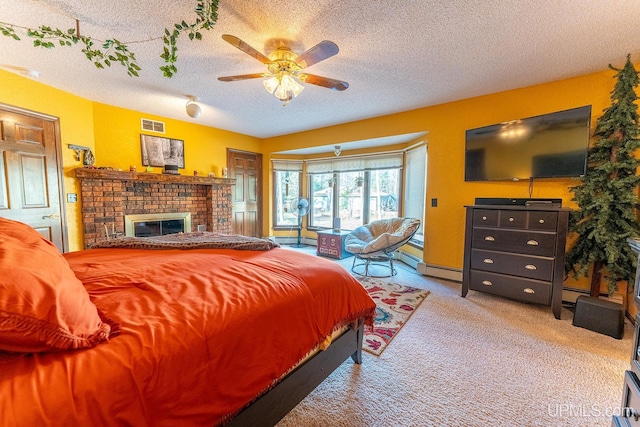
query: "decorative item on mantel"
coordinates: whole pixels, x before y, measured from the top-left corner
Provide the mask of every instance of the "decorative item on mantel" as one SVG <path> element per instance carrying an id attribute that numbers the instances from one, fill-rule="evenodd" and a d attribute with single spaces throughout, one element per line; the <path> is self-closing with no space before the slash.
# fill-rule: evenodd
<path id="1" fill-rule="evenodd" d="M 179 166 L 175 165 L 166 164 L 165 166 L 164 164 L 164 169 L 162 173 L 164 174 L 179 175 L 178 167 Z"/>
<path id="2" fill-rule="evenodd" d="M 68 148 L 75 152 L 75 159 L 78 161 L 82 161 L 85 167 L 93 166 L 95 162 L 95 157 L 91 151 L 90 147 L 77 145 L 73 144 L 68 144 Z"/>
<path id="3" fill-rule="evenodd" d="M 84 167 L 90 168 L 94 168 L 95 166 L 95 157 L 91 150 L 92 149 L 88 149 L 84 151 L 83 159 L 83 163 Z"/>
<path id="4" fill-rule="evenodd" d="M 160 137 L 150 135 L 140 134 L 141 144 L 142 166 L 149 166 L 162 167 L 166 165 L 176 165 L 180 168 L 185 168 L 185 154 L 184 141 L 182 140 Z"/>

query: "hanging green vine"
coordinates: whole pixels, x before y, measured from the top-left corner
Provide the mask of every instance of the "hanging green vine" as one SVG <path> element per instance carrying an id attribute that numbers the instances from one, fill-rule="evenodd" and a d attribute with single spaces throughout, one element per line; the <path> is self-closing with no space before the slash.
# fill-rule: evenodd
<path id="1" fill-rule="evenodd" d="M 98 68 L 110 67 L 112 63 L 118 63 L 126 68 L 129 76 L 140 76 L 137 72 L 141 70 L 136 61 L 135 54 L 129 50 L 127 44 L 113 38 L 103 41 L 95 40 L 88 36 L 79 34 L 79 28 L 72 28 L 65 31 L 44 25 L 40 26 L 36 29 L 30 29 L 11 24 L 0 22 L 0 34 L 18 41 L 21 40 L 15 29 L 25 30 L 25 35 L 33 39 L 33 46 L 49 49 L 56 47 L 57 45 L 70 47 L 79 43 L 83 45 L 82 51 L 89 60 Z M 177 44 L 180 34 L 187 33 L 190 40 L 202 40 L 201 30 L 210 30 L 218 20 L 218 0 L 198 0 L 195 12 L 197 16 L 195 23 L 189 24 L 185 21 L 174 25 L 172 31 L 166 29 L 162 38 L 164 45 L 163 52 L 160 56 L 167 64 L 160 67 L 164 77 L 170 78 L 178 71 L 176 66 L 177 58 Z M 133 41 L 128 44 L 141 43 L 144 41 Z M 158 37 L 146 41 L 158 40 Z"/>

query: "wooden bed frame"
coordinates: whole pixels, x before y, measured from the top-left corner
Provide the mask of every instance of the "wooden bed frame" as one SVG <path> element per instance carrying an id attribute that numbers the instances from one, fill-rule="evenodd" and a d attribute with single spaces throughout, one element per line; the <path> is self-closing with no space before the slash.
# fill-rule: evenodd
<path id="1" fill-rule="evenodd" d="M 357 322 L 357 327 L 347 329 L 344 333 L 334 340 L 330 346 L 325 350 L 317 353 L 284 377 L 276 386 L 264 394 L 247 407 L 235 417 L 228 422 L 227 426 L 275 425 L 350 356 L 356 364 L 362 364 L 363 318 Z"/>

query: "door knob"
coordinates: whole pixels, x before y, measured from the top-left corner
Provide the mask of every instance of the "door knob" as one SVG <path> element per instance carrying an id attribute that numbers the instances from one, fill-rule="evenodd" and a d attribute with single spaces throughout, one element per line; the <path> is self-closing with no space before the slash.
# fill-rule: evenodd
<path id="1" fill-rule="evenodd" d="M 60 217 L 58 214 L 52 213 L 54 214 L 46 215 L 48 216 L 43 216 L 42 219 L 56 219 Z"/>

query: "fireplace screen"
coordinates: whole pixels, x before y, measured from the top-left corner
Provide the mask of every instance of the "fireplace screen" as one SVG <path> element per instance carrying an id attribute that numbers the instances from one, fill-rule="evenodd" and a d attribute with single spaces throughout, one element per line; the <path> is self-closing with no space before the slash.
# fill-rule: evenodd
<path id="1" fill-rule="evenodd" d="M 163 214 L 129 215 L 125 216 L 125 235 L 135 237 L 148 237 L 165 235 L 191 231 L 191 213 L 165 213 Z"/>

